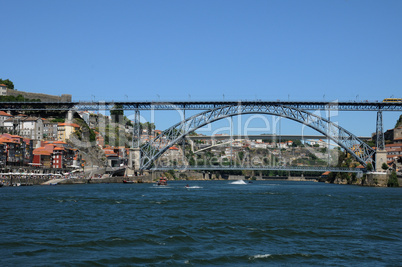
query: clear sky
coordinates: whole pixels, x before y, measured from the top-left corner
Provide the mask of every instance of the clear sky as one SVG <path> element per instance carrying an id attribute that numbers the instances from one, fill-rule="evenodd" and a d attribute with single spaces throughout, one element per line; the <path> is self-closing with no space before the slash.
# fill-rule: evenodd
<path id="1" fill-rule="evenodd" d="M 116 101 L 137 100 L 238 100 L 243 99 L 352 101 L 381 100 L 387 97 L 402 97 L 402 1 L 338 0 L 329 1 L 289 0 L 240 1 L 230 0 L 199 1 L 69 0 L 0 0 L 0 28 L 2 35 L 0 46 L 1 57 L 0 78 L 13 80 L 17 90 L 55 94 L 69 93 L 73 95 L 73 100 L 112 100 Z M 358 135 L 368 135 L 375 130 L 375 114 L 369 114 L 369 128 L 356 127 L 351 121 L 344 120 Z M 385 128 L 392 128 L 399 113 L 384 114 Z M 355 118 L 364 121 L 364 114 Z"/>

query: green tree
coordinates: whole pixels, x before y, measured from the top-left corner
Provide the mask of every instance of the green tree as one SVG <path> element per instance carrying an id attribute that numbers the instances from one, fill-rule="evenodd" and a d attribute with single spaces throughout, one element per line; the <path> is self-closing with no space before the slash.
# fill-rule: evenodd
<path id="1" fill-rule="evenodd" d="M 387 164 L 384 162 L 381 167 L 383 170 L 387 170 L 389 168 Z"/>
<path id="2" fill-rule="evenodd" d="M 368 171 L 372 171 L 373 169 L 373 167 L 371 163 L 368 163 L 366 167 L 366 168 Z"/>
<path id="3" fill-rule="evenodd" d="M 13 82 L 8 79 L 5 80 L 1 79 L 0 80 L 0 84 L 2 84 L 6 85 L 8 89 L 14 89 L 14 86 Z"/>
<path id="4" fill-rule="evenodd" d="M 294 140 L 292 144 L 292 147 L 302 147 L 303 146 L 301 140 Z"/>
<path id="5" fill-rule="evenodd" d="M 24 102 L 25 98 L 21 95 L 18 95 L 16 98 L 16 102 Z"/>
<path id="6" fill-rule="evenodd" d="M 387 186 L 390 187 L 399 187 L 399 184 L 396 172 L 394 171 L 393 170 L 388 180 Z"/>
<path id="7" fill-rule="evenodd" d="M 374 141 L 372 140 L 368 140 L 364 142 L 371 147 L 375 147 L 376 145 Z"/>
<path id="8" fill-rule="evenodd" d="M 189 164 L 190 166 L 194 166 L 196 163 L 196 162 L 193 157 L 190 157 L 189 160 Z"/>
<path id="9" fill-rule="evenodd" d="M 124 117 L 125 125 L 128 126 L 133 126 L 132 121 L 131 123 L 131 119 L 130 121 L 125 115 Z"/>

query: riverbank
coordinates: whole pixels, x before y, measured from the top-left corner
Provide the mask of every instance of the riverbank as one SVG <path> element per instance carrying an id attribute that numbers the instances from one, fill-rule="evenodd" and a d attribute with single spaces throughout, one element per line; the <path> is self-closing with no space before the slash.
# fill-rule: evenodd
<path id="1" fill-rule="evenodd" d="M 53 179 L 40 184 L 41 185 L 57 185 L 86 184 L 92 184 L 115 183 L 124 183 L 125 181 L 129 183 L 153 183 L 157 181 L 160 176 L 150 174 L 150 175 L 137 176 L 129 177 L 124 176 L 108 177 L 96 178 L 64 179 Z M 210 179 L 203 178 L 187 176 L 186 178 L 168 178 L 169 181 L 177 180 L 196 181 L 221 180 L 253 180 L 242 176 L 238 176 L 232 175 L 226 178 L 222 177 Z M 264 178 L 255 179 L 260 181 L 265 180 L 267 181 L 272 180 L 277 180 L 300 181 L 311 181 L 318 182 L 318 179 L 301 177 L 262 177 Z"/>
<path id="2" fill-rule="evenodd" d="M 8 176 L 3 176 L 1 180 L 1 185 L 6 186 L 20 186 L 43 185 L 61 185 L 84 184 L 120 183 L 126 181 L 130 183 L 155 183 L 161 176 L 165 176 L 169 180 L 185 180 L 189 181 L 194 180 L 198 181 L 219 180 L 277 180 L 300 181 L 329 182 L 326 180 L 319 176 L 315 177 L 295 176 L 276 176 L 272 177 L 264 176 L 258 176 L 248 177 L 241 175 L 226 175 L 206 173 L 194 172 L 156 172 L 150 173 L 140 176 L 116 176 L 110 177 L 105 175 L 89 177 L 81 175 L 82 176 L 74 176 L 62 177 L 59 175 L 46 175 L 42 176 L 34 175 Z M 365 176 L 352 181 L 338 178 L 333 181 L 334 184 L 344 184 L 364 186 L 387 187 L 388 175 L 385 173 L 370 173 Z M 402 177 L 398 177 L 399 185 L 402 186 Z"/>

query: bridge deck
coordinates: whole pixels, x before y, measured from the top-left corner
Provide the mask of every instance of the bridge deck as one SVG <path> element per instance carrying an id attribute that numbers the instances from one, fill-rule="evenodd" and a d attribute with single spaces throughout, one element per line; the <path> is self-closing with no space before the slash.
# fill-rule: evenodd
<path id="1" fill-rule="evenodd" d="M 336 102 L 314 101 L 173 101 L 169 102 L 163 101 L 136 101 L 116 102 L 112 101 L 86 102 L 81 101 L 79 102 L 4 102 L 0 103 L 0 110 L 58 110 L 62 111 L 75 110 L 109 110 L 118 104 L 124 110 L 176 110 L 180 109 L 193 110 L 207 110 L 223 106 L 232 105 L 232 106 L 243 105 L 282 105 L 305 110 L 315 110 L 319 109 L 345 111 L 402 111 L 402 102 L 397 102 L 393 103 L 387 102 Z"/>

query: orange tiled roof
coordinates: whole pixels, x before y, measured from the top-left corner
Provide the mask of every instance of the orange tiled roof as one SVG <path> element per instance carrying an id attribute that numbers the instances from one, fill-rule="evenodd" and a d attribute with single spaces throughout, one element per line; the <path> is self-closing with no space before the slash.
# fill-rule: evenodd
<path id="1" fill-rule="evenodd" d="M 46 149 L 46 147 L 40 147 L 33 150 L 33 152 L 34 155 L 51 155 L 53 151 L 54 150 L 49 151 L 51 150 Z"/>
<path id="2" fill-rule="evenodd" d="M 4 137 L 0 137 L 0 142 L 3 143 L 18 143 L 17 141 L 10 138 Z"/>
<path id="3" fill-rule="evenodd" d="M 48 151 L 44 150 L 40 150 L 38 151 L 34 151 L 33 154 L 36 155 L 45 155 L 50 156 L 52 153 Z"/>
<path id="4" fill-rule="evenodd" d="M 4 116 L 13 117 L 13 116 L 3 111 L 0 111 L 0 116 Z"/>
<path id="5" fill-rule="evenodd" d="M 35 121 L 39 120 L 39 118 L 33 117 L 28 117 L 23 120 L 26 122 L 31 121 Z"/>
<path id="6" fill-rule="evenodd" d="M 69 126 L 77 128 L 81 128 L 80 127 L 78 124 L 72 123 L 58 123 L 58 126 Z"/>

